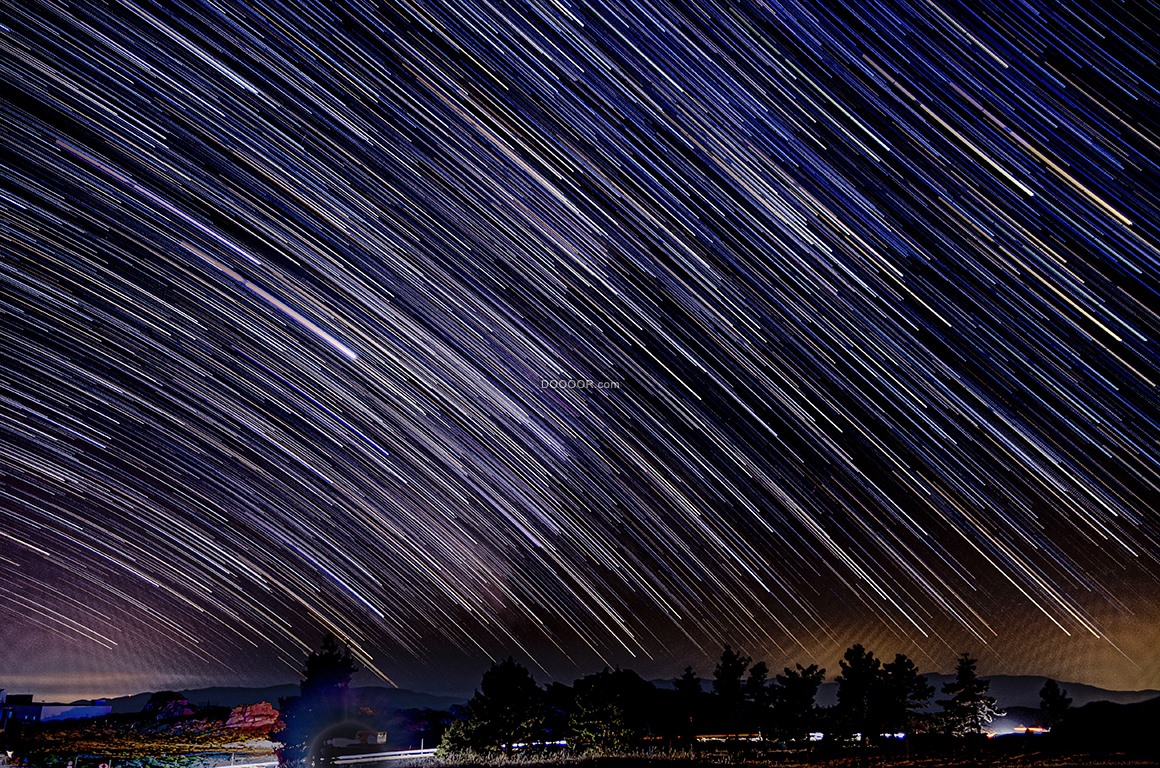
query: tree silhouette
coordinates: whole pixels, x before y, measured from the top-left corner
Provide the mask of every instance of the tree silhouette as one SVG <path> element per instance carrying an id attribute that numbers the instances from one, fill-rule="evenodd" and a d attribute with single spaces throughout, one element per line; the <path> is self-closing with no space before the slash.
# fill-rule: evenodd
<path id="1" fill-rule="evenodd" d="M 442 758 L 459 756 L 477 751 L 472 742 L 472 725 L 470 719 L 470 713 L 466 705 L 453 705 L 450 709 L 451 721 L 445 730 L 437 748 L 437 754 Z"/>
<path id="2" fill-rule="evenodd" d="M 1047 679 L 1040 693 L 1040 708 L 1046 727 L 1051 728 L 1058 724 L 1072 704 L 1072 700 L 1054 679 Z"/>
<path id="3" fill-rule="evenodd" d="M 543 703 L 543 727 L 542 734 L 545 741 L 558 741 L 571 739 L 570 719 L 573 713 L 575 701 L 574 691 L 570 686 L 557 682 L 553 682 L 544 686 Z"/>
<path id="4" fill-rule="evenodd" d="M 948 731 L 953 736 L 968 736 L 981 734 L 983 726 L 1002 713 L 996 706 L 996 700 L 988 695 L 989 682 L 979 678 L 976 671 L 977 661 L 967 653 L 962 653 L 957 662 L 955 680 L 945 684 L 941 691 L 951 697 L 938 702 L 943 709 Z"/>
<path id="5" fill-rule="evenodd" d="M 323 696 L 334 694 L 344 694 L 348 691 L 353 675 L 357 670 L 357 666 L 347 646 L 339 641 L 335 635 L 327 634 L 323 640 L 320 649 L 311 653 L 307 658 L 304 667 L 300 690 L 303 697 Z"/>
<path id="6" fill-rule="evenodd" d="M 503 662 L 494 663 L 483 676 L 480 687 L 466 705 L 466 717 L 453 723 L 445 735 L 441 747 L 445 753 L 472 752 L 482 754 L 497 753 L 510 754 L 517 744 L 529 745 L 542 740 L 545 717 L 543 692 L 525 667 L 510 657 Z"/>
<path id="7" fill-rule="evenodd" d="M 702 685 L 692 666 L 687 666 L 682 675 L 673 681 L 676 694 L 676 715 L 678 719 L 677 736 L 679 740 L 688 744 L 695 743 L 696 722 L 699 714 L 699 703 L 702 696 Z"/>
<path id="8" fill-rule="evenodd" d="M 697 676 L 692 666 L 687 666 L 682 675 L 673 681 L 675 690 L 683 696 L 694 698 L 702 692 L 701 680 Z"/>
<path id="9" fill-rule="evenodd" d="M 280 765 L 294 768 L 317 765 L 320 761 L 319 751 L 325 732 L 346 721 L 350 708 L 350 683 L 357 666 L 348 648 L 331 633 L 323 639 L 320 649 L 311 653 L 306 659 L 299 696 L 284 698 L 280 701 L 280 719 L 272 735 L 273 740 L 282 745 L 277 751 Z"/>
<path id="10" fill-rule="evenodd" d="M 577 680 L 574 686 L 575 710 L 570 722 L 577 745 L 583 748 L 599 750 L 625 751 L 640 747 L 648 731 L 648 717 L 655 687 L 630 670 L 610 670 L 606 668 L 601 672 Z"/>
<path id="11" fill-rule="evenodd" d="M 769 673 L 768 666 L 763 660 L 753 664 L 749 669 L 749 674 L 743 686 L 743 692 L 744 698 L 760 710 L 765 708 L 769 702 L 768 679 Z"/>
<path id="12" fill-rule="evenodd" d="M 743 688 L 742 679 L 751 662 L 751 658 L 733 650 L 731 646 L 727 644 L 724 648 L 720 660 L 714 670 L 713 691 L 719 698 L 723 707 L 731 712 L 736 710 L 743 700 Z"/>
<path id="13" fill-rule="evenodd" d="M 837 723 L 839 731 L 845 734 L 860 733 L 863 743 L 880 731 L 874 706 L 879 696 L 881 662 L 860 644 L 848 648 L 839 664 L 842 671 L 837 680 L 838 684 Z"/>
<path id="14" fill-rule="evenodd" d="M 785 668 L 783 673 L 777 675 L 771 693 L 773 701 L 774 719 L 778 731 L 788 742 L 804 742 L 816 723 L 816 699 L 819 688 L 825 677 L 825 670 L 812 663 L 808 668 L 797 664 L 795 669 Z"/>
<path id="15" fill-rule="evenodd" d="M 896 654 L 894 660 L 882 666 L 881 684 L 875 706 L 881 726 L 889 733 L 908 732 L 913 715 L 926 707 L 934 693 L 934 688 L 927 683 L 927 678 L 919 674 L 913 661 L 903 654 Z"/>

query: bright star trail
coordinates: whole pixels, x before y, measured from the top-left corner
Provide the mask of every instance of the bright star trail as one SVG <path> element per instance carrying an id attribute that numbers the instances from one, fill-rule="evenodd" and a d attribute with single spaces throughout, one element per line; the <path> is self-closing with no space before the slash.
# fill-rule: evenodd
<path id="1" fill-rule="evenodd" d="M 458 2 L 342 3 L 73 3 L 1 1 L 0 13 L 0 635 L 0 688 L 120 693 L 179 683 L 288 679 L 325 630 L 348 639 L 366 666 L 401 685 L 471 687 L 487 659 L 516 653 L 542 678 L 570 679 L 612 663 L 667 677 L 691 662 L 706 676 L 725 641 L 772 663 L 833 662 L 849 643 L 913 655 L 923 669 L 949 671 L 959 650 L 980 655 L 982 671 L 1042 674 L 1124 688 L 1160 687 L 1160 316 L 1160 16 L 1148 4 L 910 0 L 860 3 Z"/>

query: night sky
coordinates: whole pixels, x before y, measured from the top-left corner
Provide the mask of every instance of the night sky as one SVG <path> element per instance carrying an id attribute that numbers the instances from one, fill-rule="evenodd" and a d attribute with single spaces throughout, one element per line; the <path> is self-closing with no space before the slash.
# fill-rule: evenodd
<path id="1" fill-rule="evenodd" d="M 369 2 L 143 3 L 1 0 L 0 46 L 0 688 L 57 696 L 288 680 L 327 630 L 348 640 L 369 672 L 411 688 L 470 691 L 490 659 L 515 654 L 540 679 L 569 681 L 609 663 L 668 678 L 690 663 L 705 677 L 726 641 L 773 666 L 817 661 L 831 669 L 848 644 L 910 654 L 924 671 L 949 671 L 960 650 L 978 655 L 982 673 L 1030 673 L 1118 688 L 1160 687 L 1160 17 L 1150 4 L 921 0 L 834 2 Z"/>

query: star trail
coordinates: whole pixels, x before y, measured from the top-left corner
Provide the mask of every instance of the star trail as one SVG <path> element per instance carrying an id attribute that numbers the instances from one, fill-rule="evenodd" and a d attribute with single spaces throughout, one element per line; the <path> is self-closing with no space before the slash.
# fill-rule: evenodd
<path id="1" fill-rule="evenodd" d="M 773 663 L 829 662 L 852 642 L 912 654 L 925 669 L 948 670 L 959 650 L 981 654 L 984 671 L 1041 673 L 1119 687 L 1160 687 L 1160 400 L 1160 109 L 1160 18 L 1149 4 L 923 0 L 765 3 L 560 2 L 128 3 L 0 1 L 0 647 L 0 685 L 80 690 L 288 676 L 325 630 L 340 634 L 378 676 L 417 688 L 511 652 L 563 681 L 614 662 L 663 677 L 692 662 L 706 675 L 725 641 Z"/>

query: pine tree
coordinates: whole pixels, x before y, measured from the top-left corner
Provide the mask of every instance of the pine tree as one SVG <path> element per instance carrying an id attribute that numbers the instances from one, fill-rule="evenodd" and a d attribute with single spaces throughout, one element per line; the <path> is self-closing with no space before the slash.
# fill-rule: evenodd
<path id="1" fill-rule="evenodd" d="M 894 661 L 883 664 L 879 701 L 875 704 L 883 728 L 889 733 L 908 732 L 913 715 L 926 707 L 935 690 L 927 682 L 926 677 L 918 674 L 917 668 L 913 661 L 903 654 L 896 654 Z"/>
<path id="2" fill-rule="evenodd" d="M 341 695 L 346 693 L 357 668 L 349 649 L 332 634 L 324 636 L 320 649 L 310 654 L 305 663 L 300 689 L 302 697 Z"/>
<path id="3" fill-rule="evenodd" d="M 282 746 L 277 750 L 281 765 L 296 768 L 318 765 L 328 732 L 345 721 L 351 708 L 349 687 L 357 666 L 348 648 L 330 633 L 323 640 L 320 649 L 311 653 L 306 660 L 299 695 L 280 700 L 280 720 L 271 737 Z"/>
<path id="4" fill-rule="evenodd" d="M 768 705 L 768 677 L 769 673 L 768 666 L 764 661 L 759 661 L 750 667 L 748 677 L 745 681 L 743 688 L 743 696 L 760 710 Z"/>
<path id="5" fill-rule="evenodd" d="M 570 723 L 576 744 L 584 748 L 606 751 L 625 751 L 640 747 L 648 731 L 648 722 L 655 686 L 643 680 L 632 670 L 606 669 L 600 673 L 581 678 L 574 684 L 575 707 Z"/>
<path id="6" fill-rule="evenodd" d="M 961 653 L 957 663 L 955 680 L 944 685 L 941 691 L 951 697 L 938 702 L 944 711 L 948 732 L 955 736 L 981 735 L 984 725 L 991 722 L 994 717 L 1004 714 L 996 707 L 996 700 L 988 695 L 989 682 L 979 678 L 976 671 L 977 661 L 967 653 Z"/>
<path id="7" fill-rule="evenodd" d="M 675 690 L 679 692 L 682 696 L 693 698 L 702 692 L 702 687 L 700 679 L 696 675 L 692 666 L 687 666 L 682 675 L 673 681 Z"/>
<path id="8" fill-rule="evenodd" d="M 724 648 L 719 662 L 714 669 L 713 691 L 719 698 L 722 705 L 730 710 L 735 710 L 741 703 L 743 699 L 743 688 L 742 679 L 750 664 L 751 658 L 733 650 L 731 646 L 727 644 Z"/>
<path id="9" fill-rule="evenodd" d="M 818 690 L 825 677 L 825 670 L 812 663 L 808 668 L 797 664 L 795 669 L 785 668 L 783 673 L 776 676 L 771 692 L 773 702 L 774 718 L 777 730 L 788 742 L 805 742 L 811 730 L 815 727 L 817 714 L 816 701 Z"/>
<path id="10" fill-rule="evenodd" d="M 1054 679 L 1047 679 L 1040 693 L 1041 700 L 1040 707 L 1045 725 L 1049 728 L 1056 727 L 1072 704 L 1072 700 Z"/>
<path id="11" fill-rule="evenodd" d="M 446 753 L 473 752 L 483 755 L 499 753 L 510 754 L 517 744 L 529 744 L 543 740 L 545 717 L 544 692 L 537 684 L 528 669 L 510 657 L 504 661 L 494 663 L 483 676 L 480 686 L 466 706 L 466 716 L 452 724 L 445 736 L 440 749 Z"/>
<path id="12" fill-rule="evenodd" d="M 702 695 L 702 684 L 691 666 L 687 666 L 682 675 L 673 681 L 677 696 L 676 700 L 678 724 L 677 729 L 677 737 L 682 742 L 689 745 L 695 744 L 695 736 L 696 728 L 699 718 L 699 706 Z"/>
<path id="13" fill-rule="evenodd" d="M 837 712 L 839 727 L 845 734 L 860 734 L 863 742 L 880 731 L 873 705 L 879 696 L 881 662 L 860 644 L 848 648 L 839 664 L 842 671 L 838 678 L 838 695 Z"/>

